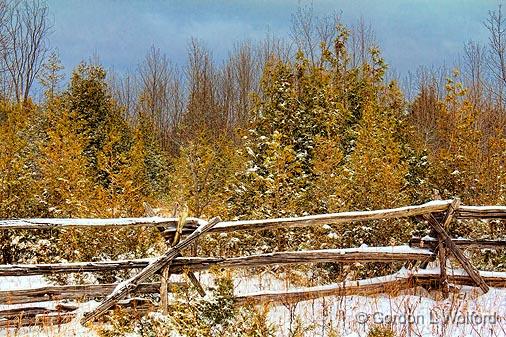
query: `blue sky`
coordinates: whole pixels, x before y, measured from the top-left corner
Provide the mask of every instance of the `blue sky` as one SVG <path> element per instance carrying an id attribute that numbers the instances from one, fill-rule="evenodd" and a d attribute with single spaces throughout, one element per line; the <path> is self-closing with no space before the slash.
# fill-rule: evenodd
<path id="1" fill-rule="evenodd" d="M 268 33 L 281 37 L 288 36 L 291 16 L 299 5 L 311 4 L 303 1 L 275 0 L 228 1 L 222 0 L 207 1 L 145 0 L 47 0 L 54 24 L 51 45 L 57 48 L 65 68 L 69 71 L 82 60 L 98 55 L 101 63 L 120 72 L 135 68 L 151 45 L 157 46 L 177 64 L 184 63 L 188 40 L 192 37 L 200 38 L 218 60 L 223 58 L 235 43 L 245 39 L 254 40 L 262 39 Z M 313 0 L 313 7 L 316 14 L 323 15 L 337 11 L 342 13 L 343 23 L 350 24 L 362 17 L 371 25 L 388 64 L 402 75 L 421 66 L 436 66 L 453 63 L 461 52 L 465 42 L 471 40 L 486 42 L 487 32 L 483 26 L 488 10 L 496 9 L 500 2 L 485 0 L 411 0 Z"/>

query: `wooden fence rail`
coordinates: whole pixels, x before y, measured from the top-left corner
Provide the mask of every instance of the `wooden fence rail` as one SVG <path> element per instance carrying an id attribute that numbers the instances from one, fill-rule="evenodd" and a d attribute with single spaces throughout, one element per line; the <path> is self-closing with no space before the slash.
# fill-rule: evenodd
<path id="1" fill-rule="evenodd" d="M 451 240 L 458 246 L 467 249 L 506 249 L 506 240 L 497 240 L 483 239 L 479 240 L 459 238 Z M 432 250 L 436 248 L 438 244 L 438 239 L 430 237 L 414 237 L 410 239 L 409 243 L 409 247 L 424 248 Z"/>
<path id="2" fill-rule="evenodd" d="M 5 304 L 21 304 L 65 300 L 87 300 L 97 298 L 102 298 L 108 295 L 118 284 L 87 284 L 85 285 L 74 285 L 50 286 L 27 289 L 0 291 L 0 303 Z M 137 294 L 154 294 L 159 292 L 160 286 L 159 282 L 145 283 L 140 284 L 137 290 Z M 175 287 L 182 288 L 188 285 L 183 282 L 172 282 L 169 286 L 169 291 Z"/>
<path id="3" fill-rule="evenodd" d="M 388 294 L 395 295 L 418 286 L 438 287 L 440 276 L 438 270 L 423 270 L 411 272 L 355 281 L 349 281 L 317 287 L 304 288 L 285 291 L 265 291 L 238 295 L 235 299 L 235 305 L 256 304 L 288 304 L 331 296 L 346 296 L 357 295 L 368 296 L 380 294 Z M 28 311 L 29 316 L 24 316 L 11 320 L 0 320 L 0 327 L 15 326 L 23 326 L 48 323 L 61 324 L 69 322 L 76 316 L 74 312 L 42 308 L 38 308 L 34 311 Z M 140 298 L 133 301 L 123 301 L 118 303 L 121 307 L 140 313 L 157 309 L 157 305 L 147 301 L 139 302 Z M 489 286 L 498 287 L 506 287 L 506 273 L 479 272 Z M 457 285 L 474 285 L 474 281 L 462 270 L 456 270 L 449 273 L 448 278 L 451 283 Z M 159 291 L 155 284 L 147 286 L 154 292 Z M 99 297 L 106 296 L 101 293 Z M 33 316 L 34 312 L 39 314 Z"/>
<path id="4" fill-rule="evenodd" d="M 174 259 L 170 267 L 170 272 L 175 274 L 184 272 L 185 270 L 196 271 L 206 270 L 212 267 L 227 268 L 244 268 L 259 267 L 269 265 L 299 264 L 333 262 L 338 263 L 373 262 L 391 262 L 411 260 L 421 261 L 433 259 L 434 253 L 428 249 L 413 248 L 408 246 L 394 246 L 390 247 L 372 247 L 337 249 L 316 250 L 281 252 L 269 253 L 227 258 L 219 257 L 179 257 Z M 121 269 L 143 269 L 154 259 L 137 259 L 133 260 L 93 262 L 60 263 L 52 264 L 36 264 L 0 265 L 0 276 L 14 276 L 43 275 L 61 273 L 111 271 Z"/>
<path id="5" fill-rule="evenodd" d="M 300 227 L 361 221 L 378 220 L 409 217 L 433 213 L 438 213 L 446 211 L 453 200 L 438 200 L 419 205 L 409 206 L 397 208 L 380 210 L 346 212 L 288 218 L 236 221 L 223 221 L 211 230 L 210 233 L 216 233 L 231 232 L 239 230 L 263 230 L 281 228 Z M 49 229 L 82 228 L 139 227 L 166 227 L 168 232 L 174 232 L 179 219 L 174 217 L 143 217 L 145 218 L 89 219 L 14 219 L 0 220 L 0 230 L 12 229 Z M 456 211 L 456 218 L 461 219 L 493 219 L 506 220 L 506 206 L 470 206 L 460 205 Z M 189 233 L 200 225 L 205 220 L 188 217 L 186 221 L 184 233 Z"/>
<path id="6" fill-rule="evenodd" d="M 196 218 L 159 217 L 108 219 L 22 219 L 0 220 L 0 230 L 12 230 L 86 228 L 104 229 L 118 227 L 156 227 L 169 237 L 175 234 L 178 222 L 185 223 L 181 233 L 188 235 L 185 240 L 171 248 L 159 258 L 110 261 L 37 264 L 0 265 L 0 276 L 44 275 L 62 273 L 102 272 L 123 269 L 143 269 L 139 274 L 120 284 L 50 286 L 41 288 L 0 291 L 0 304 L 23 304 L 50 301 L 107 298 L 98 308 L 84 316 L 83 323 L 93 320 L 115 305 L 130 306 L 137 302 L 141 311 L 155 310 L 150 301 L 125 301 L 121 299 L 130 293 L 145 294 L 164 293 L 168 288 L 166 282 L 142 283 L 151 275 L 163 270 L 166 275 L 184 273 L 191 277 L 191 272 L 206 270 L 210 268 L 252 268 L 273 265 L 307 264 L 330 262 L 334 263 L 377 262 L 385 263 L 418 261 L 425 265 L 439 257 L 441 268 L 438 272 L 432 271 L 412 272 L 356 281 L 351 281 L 323 286 L 279 292 L 262 292 L 237 296 L 236 301 L 238 305 L 246 303 L 288 303 L 317 298 L 322 296 L 363 295 L 398 292 L 419 285 L 445 288 L 444 283 L 478 285 L 486 292 L 489 286 L 506 287 L 506 273 L 489 273 L 475 270 L 461 250 L 471 248 L 506 249 L 506 240 L 487 240 L 453 239 L 446 233 L 449 223 L 456 220 L 493 219 L 506 220 L 506 206 L 463 206 L 456 200 L 438 200 L 419 205 L 380 210 L 347 212 L 288 218 L 236 221 L 221 221 L 214 219 L 209 222 Z M 370 247 L 278 252 L 235 257 L 181 257 L 179 251 L 200 235 L 208 233 L 226 233 L 244 230 L 265 230 L 328 225 L 350 222 L 407 218 L 426 219 L 439 237 L 411 238 L 409 245 L 388 247 Z M 76 315 L 69 307 L 57 309 L 33 308 L 25 311 L 19 308 L 0 311 L 0 328 L 15 322 L 20 326 L 37 324 L 44 320 L 58 324 L 67 322 Z M 459 273 L 446 272 L 446 263 L 451 253 L 467 272 Z M 194 276 L 189 280 L 194 284 L 199 282 Z M 186 283 L 180 283 L 174 285 L 188 287 Z"/>
<path id="7" fill-rule="evenodd" d="M 431 270 L 415 272 L 401 274 L 396 274 L 380 277 L 355 281 L 347 281 L 335 284 L 316 287 L 297 289 L 286 291 L 264 291 L 236 296 L 236 304 L 247 304 L 273 303 L 286 304 L 331 296 L 343 296 L 358 295 L 367 296 L 385 293 L 395 295 L 402 291 L 419 286 L 436 285 L 440 280 L 440 275 L 439 271 Z M 506 273 L 502 273 L 480 272 L 480 274 L 487 283 L 494 287 L 506 287 Z M 452 284 L 465 285 L 475 285 L 474 280 L 463 271 L 458 270 L 454 273 L 448 273 L 448 279 Z"/>
<path id="8" fill-rule="evenodd" d="M 433 201 L 420 205 L 381 210 L 346 212 L 298 217 L 256 220 L 232 221 L 223 221 L 208 232 L 215 233 L 231 232 L 241 230 L 263 230 L 281 228 L 299 227 L 341 223 L 384 219 L 401 218 L 445 211 L 451 203 L 451 200 Z M 167 227 L 167 231 L 175 231 L 178 218 L 151 217 L 149 218 L 92 219 L 24 219 L 0 220 L 0 229 L 56 229 L 84 227 L 95 228 L 122 227 L 140 227 L 144 226 Z M 186 218 L 185 233 L 191 232 L 205 220 L 194 218 Z"/>

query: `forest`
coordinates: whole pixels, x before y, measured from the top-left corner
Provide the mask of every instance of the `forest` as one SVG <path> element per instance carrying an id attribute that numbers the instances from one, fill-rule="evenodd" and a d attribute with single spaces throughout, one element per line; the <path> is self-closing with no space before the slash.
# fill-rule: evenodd
<path id="1" fill-rule="evenodd" d="M 423 203 L 431 200 L 459 198 L 466 205 L 506 205 L 506 21 L 501 7 L 491 9 L 484 21 L 489 40 L 486 44 L 470 41 L 463 46 L 460 60 L 450 67 L 413 69 L 409 76 L 400 78 L 383 57 L 372 27 L 363 19 L 345 27 L 341 15 L 317 16 L 310 7 L 301 7 L 293 13 L 289 39 L 268 35 L 264 40 L 238 42 L 224 61 L 217 61 L 202 40 L 188 40 L 186 64 L 176 65 L 156 46 L 152 46 L 132 72 L 119 73 L 101 66 L 99 56 L 77 64 L 67 80 L 56 50 L 50 48 L 51 22 L 47 5 L 39 0 L 0 3 L 0 218 L 113 218 L 146 216 L 146 205 L 150 205 L 162 215 L 180 214 L 209 219 L 217 215 L 226 220 L 259 219 L 398 207 Z M 154 256 L 163 251 L 163 240 L 156 231 L 127 229 L 102 231 L 69 229 L 58 231 L 0 231 L 0 264 L 86 261 Z M 248 232 L 242 234 L 209 235 L 198 249 L 207 256 L 246 254 L 293 249 L 397 245 L 406 243 L 413 234 L 426 235 L 430 230 L 424 222 L 397 221 L 350 224 L 315 230 Z M 496 239 L 506 238 L 504 222 L 490 221 L 477 223 L 455 223 L 450 231 L 455 236 Z M 305 274 L 310 268 L 322 280 L 384 273 L 379 266 L 365 265 L 353 268 L 331 264 L 318 267 L 300 267 Z M 506 270 L 505 254 L 489 254 L 475 259 L 477 264 L 499 271 Z M 63 279 L 59 275 L 53 281 L 62 283 L 83 282 L 87 279 Z M 123 273 L 101 275 L 105 279 L 122 279 Z M 297 269 L 285 271 L 298 278 Z"/>

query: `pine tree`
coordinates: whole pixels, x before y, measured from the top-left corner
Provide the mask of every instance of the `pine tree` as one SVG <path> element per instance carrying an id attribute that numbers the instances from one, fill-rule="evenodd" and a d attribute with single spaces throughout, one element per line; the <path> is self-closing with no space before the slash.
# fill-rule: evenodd
<path id="1" fill-rule="evenodd" d="M 149 192 L 147 174 L 144 160 L 145 156 L 142 141 L 138 134 L 134 134 L 126 124 L 121 120 L 114 123 L 110 123 L 108 127 L 103 146 L 98 153 L 98 167 L 100 171 L 105 173 L 108 182 L 107 186 L 102 189 L 102 203 L 109 206 L 106 212 L 109 217 L 117 217 L 140 216 L 144 213 L 143 202 L 148 196 Z"/>
<path id="2" fill-rule="evenodd" d="M 168 199 L 169 204 L 178 203 L 182 205 L 187 204 L 191 215 L 199 217 L 209 217 L 218 215 L 227 218 L 227 206 L 226 201 L 231 193 L 227 188 L 234 179 L 234 174 L 242 169 L 242 158 L 236 150 L 233 142 L 226 136 L 217 139 L 203 131 L 195 137 L 195 139 L 181 147 L 178 155 L 171 163 Z"/>
<path id="3" fill-rule="evenodd" d="M 487 172 L 489 168 L 495 171 L 493 167 L 485 167 L 487 155 L 478 149 L 483 143 L 483 134 L 477 126 L 477 112 L 466 97 L 467 92 L 461 83 L 457 82 L 458 72 L 454 72 L 454 77 L 447 80 L 446 89 L 446 95 L 443 100 L 439 101 L 437 107 L 435 140 L 428 146 L 432 147 L 429 159 L 432 163 L 431 180 L 435 190 L 436 188 L 443 198 L 460 197 L 466 203 L 474 204 L 486 195 L 483 178 L 492 172 Z"/>

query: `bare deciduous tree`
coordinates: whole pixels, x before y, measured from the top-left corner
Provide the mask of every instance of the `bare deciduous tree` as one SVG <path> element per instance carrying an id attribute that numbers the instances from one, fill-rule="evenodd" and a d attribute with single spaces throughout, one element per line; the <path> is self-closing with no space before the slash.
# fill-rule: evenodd
<path id="1" fill-rule="evenodd" d="M 17 102 L 25 102 L 28 98 L 34 81 L 41 68 L 46 56 L 48 49 L 47 37 L 50 31 L 50 26 L 48 20 L 48 9 L 44 2 L 40 0 L 34 0 L 32 1 L 15 1 L 7 3 L 5 11 L 2 15 L 0 39 L 0 47 L 2 66 L 6 75 L 10 88 L 11 94 Z"/>
<path id="2" fill-rule="evenodd" d="M 108 72 L 109 85 L 112 97 L 125 109 L 125 119 L 133 123 L 135 122 L 137 111 L 137 100 L 139 93 L 139 88 L 138 79 L 135 74 L 128 72 L 124 74 L 119 74 L 113 71 Z"/>
<path id="3" fill-rule="evenodd" d="M 321 43 L 325 43 L 327 46 L 331 46 L 336 33 L 336 26 L 340 20 L 340 15 L 336 14 L 320 17 L 315 14 L 312 5 L 304 7 L 299 7 L 295 14 L 292 15 L 292 21 L 290 33 L 291 37 L 298 49 L 302 51 L 314 65 L 319 60 L 320 56 L 320 47 Z"/>
<path id="4" fill-rule="evenodd" d="M 188 49 L 188 64 L 186 70 L 186 80 L 188 96 L 188 100 L 184 120 L 185 125 L 194 127 L 201 126 L 210 131 L 224 130 L 228 124 L 226 118 L 227 114 L 220 109 L 217 90 L 217 85 L 219 77 L 217 69 L 213 63 L 212 58 L 208 50 L 201 45 L 196 39 L 191 39 Z"/>
<path id="5" fill-rule="evenodd" d="M 171 64 L 166 56 L 159 49 L 152 47 L 149 51 L 144 60 L 138 69 L 138 73 L 140 89 L 139 94 L 139 105 L 137 108 L 137 117 L 150 124 L 155 128 L 154 133 L 157 134 L 163 149 L 169 150 L 170 144 L 175 141 L 174 137 L 174 133 L 182 117 L 184 106 L 184 95 L 180 75 L 176 68 Z"/>
<path id="6" fill-rule="evenodd" d="M 222 77 L 221 82 L 223 83 L 220 87 L 225 99 L 223 103 L 228 112 L 227 120 L 230 128 L 244 125 L 250 116 L 251 102 L 251 93 L 258 93 L 261 73 L 261 61 L 258 57 L 259 54 L 249 42 L 245 42 L 235 46 L 222 70 Z"/>
<path id="7" fill-rule="evenodd" d="M 364 64 L 370 60 L 369 53 L 370 49 L 375 45 L 375 36 L 372 28 L 370 24 L 367 24 L 363 17 L 361 17 L 356 24 L 352 25 L 350 31 L 350 37 L 348 41 L 348 46 L 351 64 L 352 67 L 356 67 L 360 64 Z"/>
<path id="8" fill-rule="evenodd" d="M 485 94 L 487 76 L 485 66 L 486 68 L 486 47 L 476 42 L 469 41 L 471 42 L 466 43 L 464 47 L 464 55 L 462 65 L 463 74 L 465 78 L 467 86 L 469 90 L 469 96 L 474 106 L 479 106 Z"/>
<path id="9" fill-rule="evenodd" d="M 504 91 L 506 87 L 506 22 L 502 12 L 502 8 L 500 4 L 497 11 L 489 11 L 489 15 L 487 19 L 484 23 L 485 26 L 489 32 L 489 48 L 488 67 L 491 74 L 493 76 L 496 88 L 495 93 L 499 98 L 502 103 L 505 99 L 504 95 Z"/>

